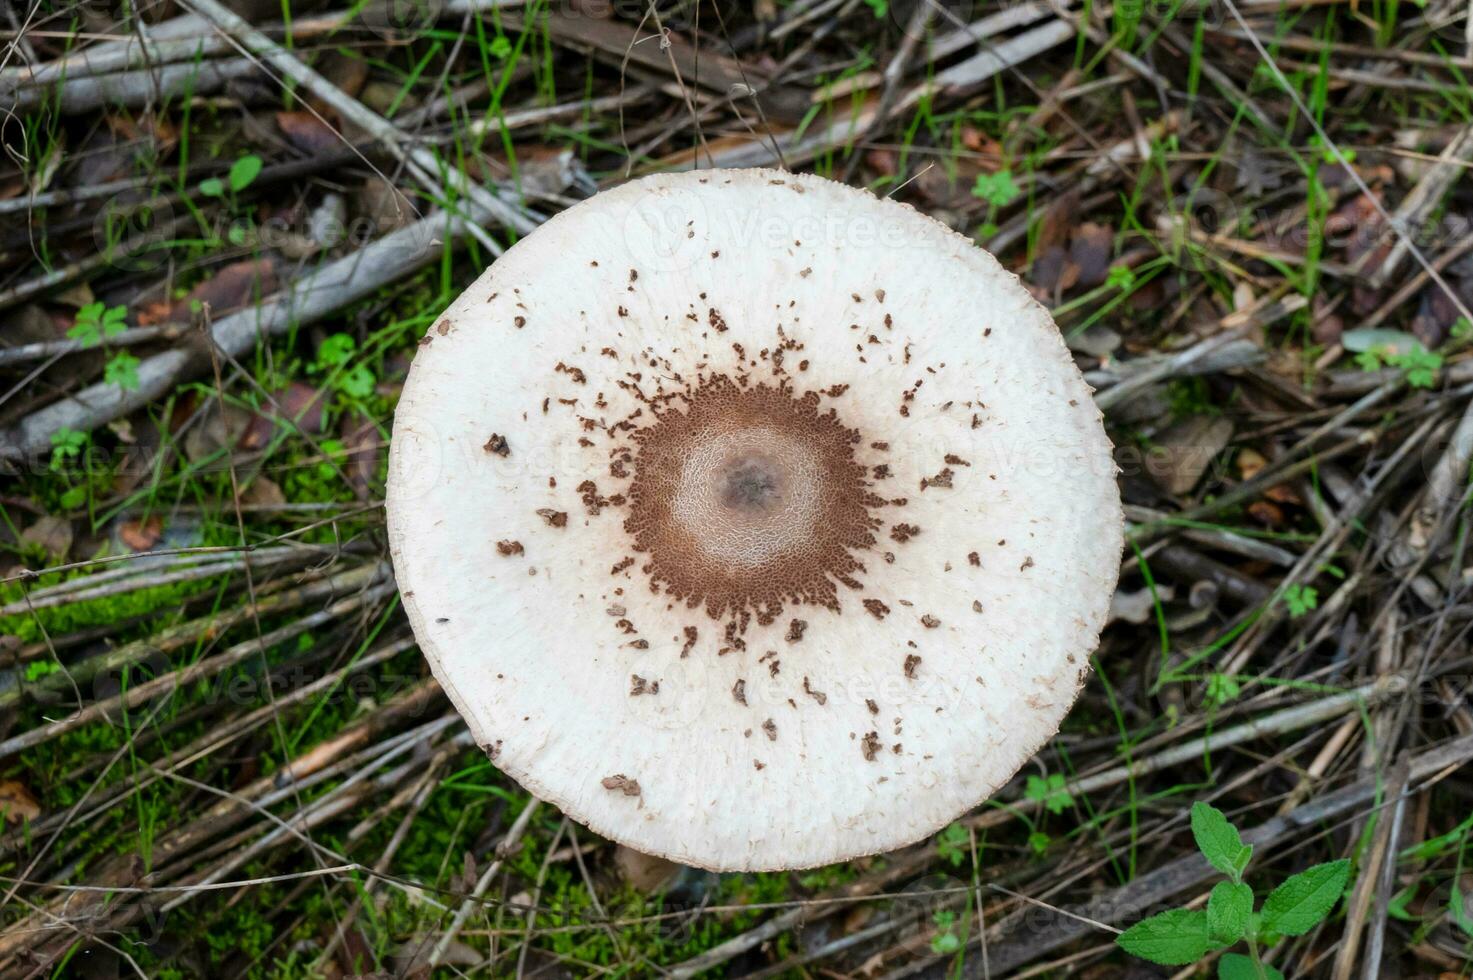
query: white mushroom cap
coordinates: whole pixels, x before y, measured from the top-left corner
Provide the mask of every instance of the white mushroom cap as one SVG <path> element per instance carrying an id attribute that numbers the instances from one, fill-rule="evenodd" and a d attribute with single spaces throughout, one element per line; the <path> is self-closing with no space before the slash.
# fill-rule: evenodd
<path id="1" fill-rule="evenodd" d="M 496 765 L 532 792 L 603 835 L 651 854 L 716 870 L 802 868 L 896 848 L 936 831 L 998 790 L 1055 731 L 1077 695 L 1106 617 L 1122 550 L 1122 513 L 1102 418 L 1049 315 L 992 256 L 915 210 L 818 177 L 745 169 L 671 174 L 634 181 L 563 212 L 506 253 L 430 328 L 416 358 L 396 416 L 387 502 L 392 555 L 409 617 L 433 671 Z"/>

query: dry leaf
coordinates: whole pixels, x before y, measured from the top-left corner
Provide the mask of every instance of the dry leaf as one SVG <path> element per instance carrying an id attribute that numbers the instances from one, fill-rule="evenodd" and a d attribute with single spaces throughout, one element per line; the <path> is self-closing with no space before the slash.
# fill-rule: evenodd
<path id="1" fill-rule="evenodd" d="M 6 820 L 15 823 L 35 820 L 42 812 L 38 802 L 25 785 L 15 780 L 0 781 L 0 810 L 3 810 Z"/>
<path id="2" fill-rule="evenodd" d="M 666 859 L 645 854 L 620 844 L 615 851 L 614 860 L 622 878 L 638 891 L 647 894 L 659 891 L 667 886 L 679 871 L 680 865 Z"/>
<path id="3" fill-rule="evenodd" d="M 74 533 L 71 522 L 62 518 L 48 515 L 40 518 L 22 533 L 20 541 L 23 548 L 39 548 L 47 555 L 58 562 L 64 560 L 72 545 Z"/>
<path id="4" fill-rule="evenodd" d="M 239 500 L 242 505 L 257 506 L 280 506 L 286 502 L 284 494 L 279 484 L 265 477 L 257 476 L 240 493 Z"/>
<path id="5" fill-rule="evenodd" d="M 156 544 L 162 535 L 162 520 L 156 516 L 141 522 L 133 520 L 123 522 L 119 528 L 119 538 L 128 547 L 136 552 L 148 551 Z"/>
<path id="6" fill-rule="evenodd" d="M 268 258 L 238 261 L 220 268 L 214 275 L 195 286 L 185 297 L 172 303 L 156 303 L 137 313 L 139 325 L 166 323 L 190 324 L 196 309 L 208 306 L 211 317 L 215 318 L 256 303 L 260 298 L 275 291 L 277 287 L 275 268 Z"/>
<path id="7" fill-rule="evenodd" d="M 304 154 L 311 156 L 322 156 L 334 151 L 343 141 L 317 114 L 306 111 L 283 111 L 275 114 L 276 122 L 289 143 Z"/>
<path id="8" fill-rule="evenodd" d="M 378 463 L 383 444 L 377 428 L 372 422 L 365 422 L 350 429 L 345 423 L 343 434 L 343 444 L 348 453 L 344 472 L 355 495 L 360 499 L 367 499 L 378 470 Z"/>
<path id="9" fill-rule="evenodd" d="M 1077 283 L 1087 289 L 1106 282 L 1113 255 L 1114 233 L 1113 228 L 1093 222 L 1086 222 L 1076 227 L 1070 237 L 1069 262 L 1077 268 Z"/>
<path id="10" fill-rule="evenodd" d="M 1237 453 L 1237 462 L 1239 473 L 1242 479 L 1249 480 L 1258 474 L 1267 464 L 1266 458 L 1259 452 L 1251 448 L 1244 448 Z"/>

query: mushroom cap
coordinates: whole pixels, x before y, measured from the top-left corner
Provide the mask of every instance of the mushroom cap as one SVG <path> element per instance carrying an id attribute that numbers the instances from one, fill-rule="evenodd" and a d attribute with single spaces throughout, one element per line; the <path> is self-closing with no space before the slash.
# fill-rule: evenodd
<path id="1" fill-rule="evenodd" d="M 433 672 L 497 767 L 605 838 L 713 871 L 806 868 L 896 848 L 935 832 L 998 790 L 1057 729 L 1081 687 L 1118 577 L 1123 521 L 1110 445 L 1097 409 L 1048 312 L 986 251 L 914 209 L 822 178 L 763 169 L 662 174 L 633 181 L 566 210 L 506 252 L 426 332 L 395 415 L 388 488 L 389 543 L 408 615 Z"/>

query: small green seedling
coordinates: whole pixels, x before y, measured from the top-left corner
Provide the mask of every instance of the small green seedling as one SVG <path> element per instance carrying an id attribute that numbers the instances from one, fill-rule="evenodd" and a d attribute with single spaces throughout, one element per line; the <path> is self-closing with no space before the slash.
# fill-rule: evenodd
<path id="1" fill-rule="evenodd" d="M 1318 607 L 1318 592 L 1314 587 L 1297 583 L 1293 583 L 1286 587 L 1283 594 L 1283 600 L 1289 611 L 1291 618 L 1298 618 Z"/>
<path id="2" fill-rule="evenodd" d="M 224 182 L 219 178 L 211 178 L 201 181 L 199 188 L 200 193 L 206 196 L 222 198 L 226 196 L 227 189 L 232 196 L 246 189 L 259 175 L 263 166 L 261 157 L 253 155 L 247 155 L 236 160 L 230 169 Z"/>
<path id="3" fill-rule="evenodd" d="M 1215 706 L 1220 707 L 1237 699 L 1241 692 L 1241 685 L 1236 676 L 1215 672 L 1208 676 L 1206 684 L 1205 697 L 1208 702 Z"/>
<path id="4" fill-rule="evenodd" d="M 1116 265 L 1110 267 L 1107 274 L 1106 285 L 1124 292 L 1131 291 L 1136 281 L 1135 271 L 1128 265 Z"/>
<path id="5" fill-rule="evenodd" d="M 953 823 L 945 828 L 937 837 L 937 852 L 939 857 L 947 861 L 954 867 L 960 866 L 965 858 L 969 840 L 969 836 L 965 828 L 959 824 Z"/>
<path id="6" fill-rule="evenodd" d="M 138 369 L 141 362 L 138 358 L 125 352 L 121 352 L 112 356 L 104 367 L 104 381 L 115 384 L 126 391 L 138 390 L 140 384 Z"/>
<path id="7" fill-rule="evenodd" d="M 933 952 L 939 955 L 947 955 L 955 953 L 961 949 L 962 941 L 955 933 L 956 913 L 949 910 L 938 910 L 933 915 L 933 921 L 937 928 L 936 932 L 932 937 L 930 945 Z"/>
<path id="8" fill-rule="evenodd" d="M 1443 366 L 1443 355 L 1418 347 L 1406 352 L 1392 355 L 1387 359 L 1391 365 L 1403 371 L 1408 385 L 1415 388 L 1431 388 L 1435 383 L 1437 374 Z"/>
<path id="9" fill-rule="evenodd" d="M 1355 362 L 1363 371 L 1376 371 L 1388 366 L 1401 370 L 1409 386 L 1416 388 L 1432 388 L 1444 362 L 1443 354 L 1429 350 L 1416 338 L 1402 331 L 1383 329 L 1358 329 L 1344 332 L 1340 341 L 1345 349 L 1356 354 Z M 1460 324 L 1454 324 L 1454 336 L 1459 337 Z"/>
<path id="10" fill-rule="evenodd" d="M 67 460 L 79 457 L 87 441 L 87 433 L 64 427 L 51 434 L 50 439 L 52 450 L 50 466 L 53 471 L 58 470 L 64 466 Z"/>
<path id="11" fill-rule="evenodd" d="M 107 308 L 103 302 L 94 302 L 79 308 L 73 326 L 66 331 L 68 338 L 78 342 L 85 348 L 97 346 L 107 339 L 122 333 L 125 329 L 126 308 L 121 306 Z M 115 383 L 125 390 L 136 390 L 139 386 L 138 368 L 140 360 L 124 351 L 111 355 L 105 366 L 103 379 L 109 383 Z"/>
<path id="12" fill-rule="evenodd" d="M 1061 813 L 1071 805 L 1073 798 L 1066 787 L 1066 780 L 1062 774 L 1054 773 L 1046 777 L 1028 776 L 1025 788 L 1025 798 L 1042 804 L 1047 811 L 1056 815 Z"/>
<path id="13" fill-rule="evenodd" d="M 973 195 L 996 207 L 1003 207 L 1018 198 L 1021 193 L 1009 170 L 1004 169 L 992 174 L 979 174 L 972 190 Z"/>
<path id="14" fill-rule="evenodd" d="M 1191 808 L 1191 827 L 1197 846 L 1210 865 L 1228 878 L 1214 885 L 1205 909 L 1175 908 L 1140 921 L 1117 937 L 1117 944 L 1128 953 L 1161 965 L 1179 966 L 1197 962 L 1209 953 L 1246 941 L 1248 954 L 1228 953 L 1218 961 L 1218 980 L 1285 980 L 1282 972 L 1261 960 L 1259 945 L 1276 943 L 1280 937 L 1303 935 L 1327 917 L 1342 895 L 1351 872 L 1348 859 L 1321 864 L 1289 877 L 1269 894 L 1258 911 L 1254 911 L 1254 892 L 1242 879 L 1254 851 L 1220 810 L 1200 801 Z"/>
<path id="15" fill-rule="evenodd" d="M 310 369 L 311 373 L 325 373 L 331 376 L 333 386 L 350 400 L 362 401 L 372 395 L 377 379 L 370 368 L 363 364 L 349 367 L 349 363 L 357 349 L 353 337 L 342 332 L 326 337 L 318 349 L 315 360 Z"/>
<path id="16" fill-rule="evenodd" d="M 78 342 L 84 347 L 98 346 L 105 338 L 110 338 L 123 332 L 125 328 L 126 309 L 122 306 L 107 308 L 103 302 L 98 301 L 85 305 L 78 310 L 73 326 L 68 329 L 67 338 Z"/>

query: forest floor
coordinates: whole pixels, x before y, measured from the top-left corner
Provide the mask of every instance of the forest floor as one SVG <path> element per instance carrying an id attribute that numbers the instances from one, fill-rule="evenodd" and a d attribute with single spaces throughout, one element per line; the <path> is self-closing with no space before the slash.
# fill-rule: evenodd
<path id="1" fill-rule="evenodd" d="M 1385 0 L 944 0 L 758 0 L 741 6 L 684 1 L 403 0 L 390 5 L 176 0 L 121 5 L 42 1 L 9 5 L 0 71 L 0 699 L 0 976 L 569 976 L 1456 978 L 1473 976 L 1473 574 L 1468 553 L 1473 367 L 1473 101 L 1466 4 Z M 391 417 L 418 340 L 449 302 L 519 236 L 567 206 L 635 175 L 686 167 L 769 166 L 816 172 L 912 204 L 992 250 L 1053 313 L 1107 418 L 1129 522 L 1120 586 L 1087 686 L 1060 734 L 997 797 L 930 839 L 898 852 L 807 872 L 715 875 L 646 858 L 601 840 L 526 794 L 473 746 L 417 651 L 389 572 L 383 505 Z"/>

